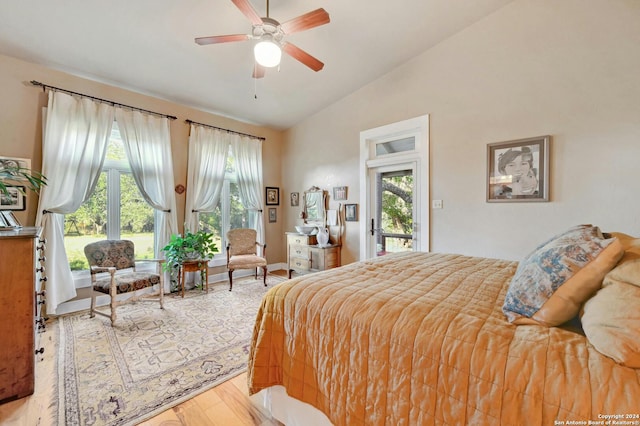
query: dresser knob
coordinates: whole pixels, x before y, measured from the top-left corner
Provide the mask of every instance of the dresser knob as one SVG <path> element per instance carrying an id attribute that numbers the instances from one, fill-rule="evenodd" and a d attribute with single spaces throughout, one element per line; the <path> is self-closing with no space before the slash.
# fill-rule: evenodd
<path id="1" fill-rule="evenodd" d="M 45 275 L 44 277 L 40 277 L 40 281 L 42 282 L 46 282 L 47 281 L 47 277 Z"/>
<path id="2" fill-rule="evenodd" d="M 36 350 L 35 351 L 36 356 L 38 354 L 43 354 L 44 352 L 44 347 L 42 347 L 40 348 Z"/>
<path id="3" fill-rule="evenodd" d="M 46 296 L 46 290 L 43 290 L 38 292 L 37 291 L 36 295 L 39 296 L 43 297 Z M 45 280 L 46 282 L 46 277 L 40 279 L 42 280 L 40 281 Z"/>

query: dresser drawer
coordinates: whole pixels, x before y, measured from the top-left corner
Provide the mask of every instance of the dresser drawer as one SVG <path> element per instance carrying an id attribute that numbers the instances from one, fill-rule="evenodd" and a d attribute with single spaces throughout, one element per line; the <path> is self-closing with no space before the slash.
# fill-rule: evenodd
<path id="1" fill-rule="evenodd" d="M 308 259 L 310 257 L 309 252 L 309 247 L 307 246 L 295 245 L 291 245 L 290 248 L 290 254 L 291 258 L 304 258 Z"/>
<path id="2" fill-rule="evenodd" d="M 317 244 L 316 236 L 314 235 L 295 234 L 287 235 L 287 241 L 288 245 L 313 245 Z"/>
<path id="3" fill-rule="evenodd" d="M 289 267 L 296 270 L 301 271 L 309 271 L 311 267 L 311 263 L 310 259 L 296 258 L 291 258 Z"/>

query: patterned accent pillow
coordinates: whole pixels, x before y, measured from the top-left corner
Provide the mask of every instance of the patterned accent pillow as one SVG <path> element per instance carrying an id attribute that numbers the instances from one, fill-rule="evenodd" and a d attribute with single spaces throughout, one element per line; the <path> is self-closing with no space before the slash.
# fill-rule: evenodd
<path id="1" fill-rule="evenodd" d="M 515 324 L 538 324 L 548 326 L 557 326 L 571 319 L 577 315 L 582 304 L 588 300 L 601 286 L 605 274 L 613 268 L 623 255 L 624 250 L 617 238 L 605 238 L 599 228 L 591 225 L 579 225 L 550 239 L 538 247 L 520 263 L 508 290 L 503 307 L 503 311 L 509 321 Z"/>

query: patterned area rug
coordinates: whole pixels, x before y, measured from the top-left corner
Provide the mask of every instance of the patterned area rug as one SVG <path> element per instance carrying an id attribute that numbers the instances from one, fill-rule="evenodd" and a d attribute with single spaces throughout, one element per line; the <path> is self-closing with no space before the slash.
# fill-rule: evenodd
<path id="1" fill-rule="evenodd" d="M 255 281 L 253 277 L 238 279 L 229 293 L 227 283 L 211 284 L 208 294 L 196 289 L 188 292 L 183 300 L 177 293 L 166 296 L 164 310 L 159 309 L 157 302 L 137 302 L 118 307 L 116 325 L 111 327 L 109 318 L 97 316 L 91 319 L 87 313 L 59 317 L 60 341 L 58 362 L 59 388 L 58 425 L 131 425 L 145 420 L 246 370 L 248 351 L 256 315 L 264 293 L 285 278 L 271 275 L 267 279 L 268 287 L 264 287 L 261 280 Z"/>

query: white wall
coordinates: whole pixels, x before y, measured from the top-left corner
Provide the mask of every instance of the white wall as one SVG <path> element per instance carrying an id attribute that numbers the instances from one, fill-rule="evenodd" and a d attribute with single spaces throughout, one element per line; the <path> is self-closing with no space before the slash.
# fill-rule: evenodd
<path id="1" fill-rule="evenodd" d="M 429 199 L 444 199 L 444 209 L 431 211 L 431 250 L 519 260 L 538 243 L 573 224 L 592 223 L 610 231 L 618 231 L 640 236 L 640 179 L 636 172 L 640 158 L 640 0 L 517 0 L 371 84 L 341 100 L 289 130 L 283 150 L 283 195 L 317 185 L 326 189 L 340 185 L 349 186 L 349 203 L 359 203 L 358 147 L 359 131 L 424 114 L 430 114 L 431 184 Z M 486 203 L 486 144 L 548 134 L 552 135 L 550 178 L 551 203 Z M 342 263 L 350 263 L 358 258 L 358 223 L 349 222 Z M 284 207 L 286 229 L 294 229 L 299 208 Z"/>

